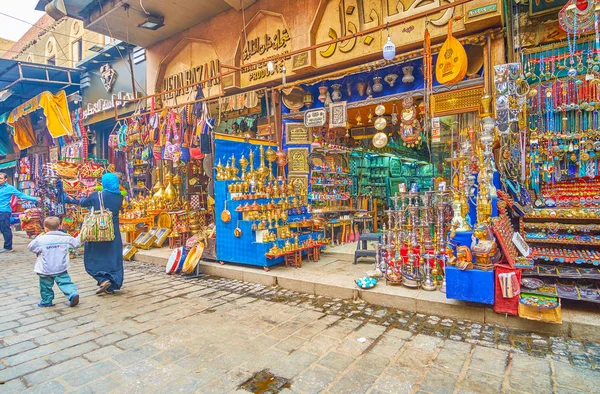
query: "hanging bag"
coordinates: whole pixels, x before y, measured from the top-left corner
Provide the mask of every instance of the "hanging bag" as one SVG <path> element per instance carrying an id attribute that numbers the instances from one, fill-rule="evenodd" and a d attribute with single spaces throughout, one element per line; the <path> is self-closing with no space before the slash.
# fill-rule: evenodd
<path id="1" fill-rule="evenodd" d="M 114 240 L 115 236 L 112 218 L 113 214 L 110 210 L 105 209 L 103 201 L 103 192 L 98 192 L 98 196 L 100 205 L 100 211 L 94 211 L 93 206 L 89 213 L 84 218 L 81 228 L 81 242 L 109 242 Z"/>

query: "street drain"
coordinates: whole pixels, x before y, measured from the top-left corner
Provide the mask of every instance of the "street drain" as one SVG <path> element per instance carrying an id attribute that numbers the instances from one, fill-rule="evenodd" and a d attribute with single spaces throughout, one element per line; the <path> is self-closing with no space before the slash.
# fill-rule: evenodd
<path id="1" fill-rule="evenodd" d="M 257 394 L 273 394 L 278 393 L 282 390 L 291 386 L 291 380 L 284 378 L 275 376 L 267 370 L 262 370 L 254 375 L 246 382 L 239 386 L 239 388 Z"/>

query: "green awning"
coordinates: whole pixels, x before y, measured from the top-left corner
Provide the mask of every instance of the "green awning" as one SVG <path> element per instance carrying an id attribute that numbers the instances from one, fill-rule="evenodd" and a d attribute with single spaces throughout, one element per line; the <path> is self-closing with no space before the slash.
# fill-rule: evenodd
<path id="1" fill-rule="evenodd" d="M 17 161 L 15 160 L 11 161 L 9 161 L 4 163 L 0 163 L 0 170 L 5 169 L 16 167 L 17 163 Z"/>

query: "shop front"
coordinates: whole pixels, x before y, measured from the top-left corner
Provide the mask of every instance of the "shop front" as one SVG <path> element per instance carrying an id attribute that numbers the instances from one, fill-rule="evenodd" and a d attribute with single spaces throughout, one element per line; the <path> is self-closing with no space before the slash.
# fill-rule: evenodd
<path id="1" fill-rule="evenodd" d="M 369 275 L 355 282 L 366 294 L 378 281 L 392 293 L 404 293 L 399 286 L 415 289 L 413 295 L 455 306 L 454 300 L 493 305 L 495 311 L 531 317 L 546 304 L 535 293 L 520 297 L 522 270 L 534 267 L 530 248 L 510 220 L 529 210 L 524 180 L 528 177 L 523 136 L 517 131 L 523 123 L 525 67 L 506 62 L 500 3 L 478 1 L 407 6 L 382 2 L 313 2 L 292 6 L 265 1 L 245 9 L 245 17 L 229 11 L 148 49 L 148 97 L 143 97 L 148 115 L 157 114 L 158 133 L 154 136 L 154 154 L 161 157 L 154 195 L 138 207 L 165 204 L 163 187 L 176 176 L 184 186 L 203 178 L 209 198 L 214 198 L 215 233 L 198 243 L 172 242 L 167 272 L 191 272 L 214 234 L 215 257 L 218 262 L 269 268 L 281 265 L 332 274 L 319 259 L 333 259 L 339 264 L 356 264 L 351 270 L 340 266 L 350 284 L 364 274 L 365 262 L 370 266 Z M 189 147 L 197 147 L 202 156 L 200 177 L 178 164 Z M 243 25 L 241 34 L 217 27 Z M 559 308 L 552 316 L 559 321 Z"/>

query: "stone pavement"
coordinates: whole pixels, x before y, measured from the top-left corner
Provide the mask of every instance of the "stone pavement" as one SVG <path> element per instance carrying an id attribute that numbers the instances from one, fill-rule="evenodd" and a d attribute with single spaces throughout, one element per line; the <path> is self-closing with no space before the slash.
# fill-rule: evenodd
<path id="1" fill-rule="evenodd" d="M 600 392 L 600 344 L 514 331 L 465 321 L 455 321 L 336 299 L 311 296 L 261 285 L 211 277 L 188 279 L 164 275 L 157 266 L 132 263 L 126 266 L 125 285 L 119 295 L 94 296 L 95 284 L 84 272 L 81 260 L 74 261 L 71 273 L 80 290 L 82 303 L 73 309 L 65 305 L 63 296 L 57 294 L 55 308 L 36 308 L 38 298 L 37 277 L 32 273 L 34 257 L 25 250 L 26 240 L 16 237 L 16 246 L 21 252 L 0 256 L 0 393 L 26 392 L 31 393 L 151 393 L 221 393 L 240 392 L 355 393 L 552 392 L 563 393 Z"/>

